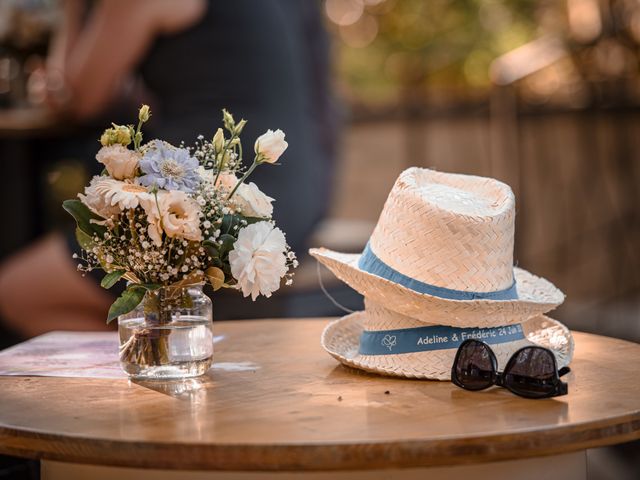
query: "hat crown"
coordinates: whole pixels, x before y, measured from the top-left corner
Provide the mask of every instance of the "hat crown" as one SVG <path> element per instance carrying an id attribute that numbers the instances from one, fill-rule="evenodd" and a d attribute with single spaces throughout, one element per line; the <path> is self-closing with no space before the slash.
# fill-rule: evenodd
<path id="1" fill-rule="evenodd" d="M 509 186 L 494 179 L 467 175 L 443 173 L 415 167 L 404 171 L 397 180 L 386 202 L 370 241 L 370 249 L 385 264 L 404 275 L 427 284 L 449 289 L 473 292 L 491 292 L 508 288 L 513 284 L 513 259 L 515 208 L 515 197 Z"/>

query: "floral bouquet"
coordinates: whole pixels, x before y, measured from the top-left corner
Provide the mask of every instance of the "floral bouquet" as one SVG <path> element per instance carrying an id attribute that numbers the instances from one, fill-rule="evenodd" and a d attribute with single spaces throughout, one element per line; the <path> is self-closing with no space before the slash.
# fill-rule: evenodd
<path id="1" fill-rule="evenodd" d="M 210 141 L 200 135 L 194 147 L 175 146 L 160 140 L 143 143 L 142 126 L 151 116 L 149 107 L 145 105 L 140 108 L 137 127 L 112 124 L 99 139 L 102 146 L 95 158 L 105 167 L 101 175 L 95 176 L 77 200 L 67 200 L 62 205 L 77 221 L 76 236 L 82 251 L 78 268 L 84 274 L 97 268 L 106 272 L 101 284 L 107 290 L 120 280 L 128 281 L 125 291 L 115 300 L 108 313 L 107 322 L 134 310 L 142 301 L 146 320 L 159 324 L 171 322 L 171 308 L 184 302 L 183 288 L 208 282 L 216 290 L 223 288 L 237 289 L 254 300 L 260 295 L 268 297 L 283 284 L 292 284 L 292 268 L 297 266 L 296 256 L 287 245 L 284 234 L 272 221 L 273 200 L 247 179 L 254 169 L 263 164 L 275 164 L 287 147 L 283 132 L 269 130 L 255 141 L 253 163 L 247 168 L 243 166 L 243 151 L 240 135 L 246 123 L 245 119 L 236 122 L 231 114 L 223 110 L 223 129 L 219 127 Z M 144 337 L 140 331 L 125 349 L 140 362 L 147 355 L 159 358 L 163 345 Z"/>

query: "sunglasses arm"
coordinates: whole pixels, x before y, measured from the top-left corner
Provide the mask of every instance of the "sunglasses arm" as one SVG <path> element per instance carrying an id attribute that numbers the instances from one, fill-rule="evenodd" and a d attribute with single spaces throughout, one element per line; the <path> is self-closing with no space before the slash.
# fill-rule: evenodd
<path id="1" fill-rule="evenodd" d="M 556 386 L 554 394 L 551 396 L 564 395 L 568 394 L 568 384 L 559 380 Z M 507 388 L 504 382 L 505 376 L 503 372 L 495 372 L 495 380 L 494 384 L 498 386 Z M 563 376 L 570 372 L 570 367 L 564 367 L 558 370 L 558 377 Z"/>
<path id="2" fill-rule="evenodd" d="M 557 395 L 567 395 L 568 393 L 568 384 L 564 382 L 560 381 L 559 382 L 556 388 L 557 388 Z"/>

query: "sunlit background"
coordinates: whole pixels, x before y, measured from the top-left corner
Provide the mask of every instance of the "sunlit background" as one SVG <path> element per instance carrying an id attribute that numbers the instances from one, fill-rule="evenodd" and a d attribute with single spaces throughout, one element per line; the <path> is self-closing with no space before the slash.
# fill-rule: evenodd
<path id="1" fill-rule="evenodd" d="M 639 54 L 640 32 L 640 2 L 634 1 L 569 0 L 565 1 L 527 0 L 506 1 L 328 0 L 324 3 L 328 24 L 335 37 L 335 83 L 346 104 L 347 126 L 333 217 L 374 221 L 399 170 L 415 164 L 447 171 L 493 176 L 509 183 L 517 194 L 516 260 L 518 264 L 552 280 L 567 293 L 567 303 L 555 314 L 573 327 L 640 340 L 640 126 L 638 108 L 640 97 Z"/>
<path id="2" fill-rule="evenodd" d="M 319 226 L 310 243 L 353 251 L 361 250 L 398 172 L 411 165 L 496 177 L 509 183 L 518 195 L 516 263 L 551 280 L 567 293 L 567 302 L 556 314 L 572 327 L 640 340 L 640 152 L 639 77 L 640 3 L 633 0 L 325 0 L 321 8 L 333 40 L 333 82 L 342 122 L 342 135 L 330 217 Z M 3 0 L 0 4 L 0 124 L 4 173 L 17 179 L 4 192 L 22 200 L 7 214 L 15 228 L 2 236 L 0 246 L 3 256 L 63 220 L 59 202 L 74 195 L 87 182 L 79 161 L 71 157 L 52 166 L 29 146 L 29 138 L 53 136 L 59 129 L 39 108 L 43 99 L 27 95 L 32 72 L 44 61 L 48 40 L 59 18 L 56 0 Z M 316 268 L 307 261 L 300 271 L 297 288 L 304 292 L 317 288 Z M 329 287 L 340 288 L 328 275 Z"/>

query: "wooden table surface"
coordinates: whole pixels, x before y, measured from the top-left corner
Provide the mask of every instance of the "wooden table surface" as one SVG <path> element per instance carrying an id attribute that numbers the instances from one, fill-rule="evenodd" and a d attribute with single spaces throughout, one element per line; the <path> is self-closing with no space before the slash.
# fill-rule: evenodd
<path id="1" fill-rule="evenodd" d="M 449 383 L 388 378 L 361 373 L 341 366 L 319 347 L 319 336 L 327 320 L 310 320 L 271 320 L 215 323 L 215 333 L 225 338 L 216 344 L 215 365 L 206 377 L 189 381 L 139 384 L 123 380 L 25 377 L 0 377 L 0 453 L 68 462 L 175 469 L 258 470 L 337 470 L 465 464 L 563 453 L 640 438 L 640 344 L 575 332 L 576 352 L 569 377 L 570 395 L 554 399 L 524 400 L 498 388 L 482 392 L 466 392 Z"/>

